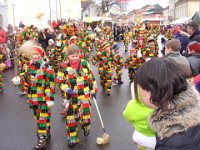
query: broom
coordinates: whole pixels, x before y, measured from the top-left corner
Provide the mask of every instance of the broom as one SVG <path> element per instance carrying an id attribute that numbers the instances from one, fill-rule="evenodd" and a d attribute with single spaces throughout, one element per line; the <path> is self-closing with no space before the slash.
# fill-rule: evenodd
<path id="1" fill-rule="evenodd" d="M 106 133 L 106 132 L 102 118 L 100 112 L 95 98 L 93 98 L 97 111 L 100 119 L 101 125 L 103 129 L 104 134 L 100 137 L 97 137 L 96 142 L 98 145 L 103 145 L 109 143 L 110 139 L 110 137 L 108 133 Z"/>

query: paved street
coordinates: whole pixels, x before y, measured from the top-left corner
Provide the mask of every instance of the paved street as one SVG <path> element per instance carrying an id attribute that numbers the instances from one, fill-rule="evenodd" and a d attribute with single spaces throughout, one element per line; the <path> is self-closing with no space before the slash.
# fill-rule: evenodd
<path id="1" fill-rule="evenodd" d="M 55 105 L 52 110 L 51 131 L 52 137 L 50 141 L 46 146 L 46 150 L 65 150 L 69 149 L 78 150 L 136 150 L 136 146 L 132 143 L 132 134 L 133 130 L 132 125 L 126 122 L 123 117 L 122 113 L 127 103 L 131 97 L 130 86 L 128 77 L 127 70 L 123 69 L 123 77 L 124 84 L 119 86 L 113 86 L 111 96 L 107 96 L 106 94 L 102 92 L 102 89 L 99 85 L 99 78 L 97 74 L 97 69 L 92 66 L 96 78 L 98 82 L 99 91 L 97 97 L 97 102 L 99 106 L 105 126 L 107 132 L 111 137 L 110 144 L 102 146 L 98 146 L 95 139 L 103 134 L 103 132 L 93 100 L 92 103 L 92 119 L 91 130 L 90 134 L 87 138 L 83 136 L 83 131 L 79 130 L 80 143 L 72 148 L 68 148 L 66 137 L 65 122 L 65 118 L 60 115 L 61 107 L 61 99 L 58 89 L 56 92 L 55 101 Z M 10 81 L 13 76 L 13 70 L 7 70 L 4 75 L 4 93 L 0 95 L 0 150 L 30 150 L 36 144 L 37 140 L 35 130 L 36 132 L 36 127 L 33 115 L 26 102 L 26 97 L 20 97 L 18 93 L 17 94 L 18 89 L 12 85 L 11 81 Z M 122 55 L 125 56 L 125 52 L 121 52 Z"/>

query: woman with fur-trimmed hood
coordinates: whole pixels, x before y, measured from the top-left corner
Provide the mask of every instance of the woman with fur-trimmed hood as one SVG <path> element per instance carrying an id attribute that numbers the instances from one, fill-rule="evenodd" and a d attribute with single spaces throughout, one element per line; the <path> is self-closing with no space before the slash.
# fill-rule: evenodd
<path id="1" fill-rule="evenodd" d="M 147 62 L 140 67 L 137 71 L 135 81 L 135 85 L 138 85 L 141 94 L 141 98 L 145 105 L 149 107 L 155 109 L 150 119 L 150 124 L 153 130 L 156 131 L 156 139 L 157 141 L 155 150 L 200 150 L 200 97 L 193 84 L 186 80 L 183 73 L 176 62 L 172 60 L 161 58 L 156 58 Z"/>

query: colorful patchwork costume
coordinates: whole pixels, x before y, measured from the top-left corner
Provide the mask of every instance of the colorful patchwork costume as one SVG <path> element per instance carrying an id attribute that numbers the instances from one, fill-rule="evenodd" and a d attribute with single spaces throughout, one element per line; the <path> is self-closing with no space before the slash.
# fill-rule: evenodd
<path id="1" fill-rule="evenodd" d="M 43 137 L 48 138 L 50 135 L 50 125 L 51 111 L 47 104 L 50 101 L 54 101 L 54 76 L 53 69 L 42 60 L 40 62 L 34 63 L 32 61 L 28 62 L 28 64 L 24 66 L 25 70 L 24 68 L 23 76 L 28 87 L 27 94 L 28 92 L 27 99 L 28 97 L 27 103 L 28 101 L 29 107 L 33 110 L 35 121 L 36 119 L 37 130 L 37 134 L 38 138 Z"/>
<path id="2" fill-rule="evenodd" d="M 3 71 L 4 67 L 3 66 L 4 66 L 4 56 L 1 50 L 0 51 L 0 63 L 2 66 L 0 68 L 0 93 L 3 92 Z"/>
<path id="3" fill-rule="evenodd" d="M 60 88 L 63 99 L 66 99 L 68 106 L 67 104 L 66 111 L 66 124 L 67 134 L 68 144 L 71 145 L 75 144 L 79 142 L 78 135 L 78 127 L 77 122 L 79 121 L 83 130 L 84 130 L 84 135 L 87 136 L 87 131 L 88 133 L 90 128 L 91 112 L 91 107 L 90 100 L 93 95 L 96 95 L 97 91 L 97 85 L 89 64 L 87 61 L 81 59 L 78 65 L 77 69 L 72 68 L 69 61 L 67 60 L 62 63 L 59 71 L 57 75 L 57 79 L 56 82 L 60 83 Z M 71 89 L 75 92 L 72 94 L 67 93 L 68 89 Z"/>
<path id="4" fill-rule="evenodd" d="M 113 67 L 114 55 L 110 50 L 106 51 L 104 50 L 108 47 L 110 47 L 110 46 L 106 41 L 102 46 L 102 50 L 96 53 L 97 54 L 93 57 L 92 62 L 95 66 L 96 65 L 98 64 L 99 68 L 99 73 L 101 85 L 104 91 L 106 91 L 106 94 L 109 95 L 110 95 L 111 91 L 112 81 Z"/>

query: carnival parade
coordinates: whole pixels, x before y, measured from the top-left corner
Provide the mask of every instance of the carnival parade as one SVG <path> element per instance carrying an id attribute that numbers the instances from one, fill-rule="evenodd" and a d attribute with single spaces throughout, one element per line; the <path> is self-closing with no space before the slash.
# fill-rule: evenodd
<path id="1" fill-rule="evenodd" d="M 185 22 L 166 24 L 160 22 L 142 21 L 140 17 L 133 23 L 106 22 L 105 16 L 99 21 L 85 21 L 78 19 L 50 19 L 47 26 L 40 20 L 45 17 L 45 13 L 36 13 L 35 18 L 40 21 L 39 26 L 33 24 L 27 25 L 21 20 L 18 27 L 10 24 L 6 27 L 0 24 L 0 96 L 1 132 L 0 150 L 25 150 L 29 149 L 38 150 L 90 149 L 131 150 L 200 150 L 200 49 L 200 39 L 199 22 L 196 15 Z M 146 12 L 154 10 L 160 13 L 159 5 L 144 7 Z M 142 12 L 143 18 L 148 13 Z M 115 1 L 120 4 L 126 2 Z M 140 8 L 137 12 L 142 13 Z"/>

